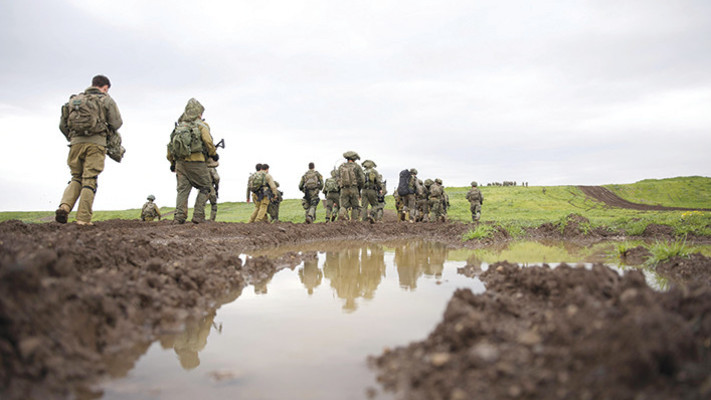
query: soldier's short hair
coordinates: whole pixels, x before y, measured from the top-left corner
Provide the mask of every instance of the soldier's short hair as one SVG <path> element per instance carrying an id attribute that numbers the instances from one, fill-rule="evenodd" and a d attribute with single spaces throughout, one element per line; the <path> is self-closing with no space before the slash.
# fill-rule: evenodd
<path id="1" fill-rule="evenodd" d="M 265 163 L 266 164 L 262 164 L 262 170 L 267 170 L 269 169 L 269 165 Z"/>
<path id="2" fill-rule="evenodd" d="M 315 164 L 312 162 L 311 161 L 308 165 L 309 169 L 313 169 L 315 168 Z"/>
<path id="3" fill-rule="evenodd" d="M 262 169 L 262 165 L 261 163 L 257 163 L 255 166 L 256 171 L 260 171 Z"/>
<path id="4" fill-rule="evenodd" d="M 95 87 L 99 88 L 108 85 L 109 89 L 111 86 L 110 79 L 103 75 L 97 75 L 93 77 L 92 82 L 92 86 Z"/>

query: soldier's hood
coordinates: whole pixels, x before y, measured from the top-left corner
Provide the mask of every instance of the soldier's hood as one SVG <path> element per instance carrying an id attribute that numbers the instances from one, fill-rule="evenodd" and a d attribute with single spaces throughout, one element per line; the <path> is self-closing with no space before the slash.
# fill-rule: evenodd
<path id="1" fill-rule="evenodd" d="M 181 116 L 179 120 L 182 121 L 192 121 L 198 118 L 202 115 L 204 111 L 204 107 L 199 101 L 194 98 L 191 98 L 186 105 L 184 113 Z"/>

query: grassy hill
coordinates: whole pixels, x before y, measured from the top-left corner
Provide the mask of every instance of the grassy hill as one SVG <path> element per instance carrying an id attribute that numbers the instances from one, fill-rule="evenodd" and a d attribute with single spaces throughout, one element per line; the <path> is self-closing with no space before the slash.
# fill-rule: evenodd
<path id="1" fill-rule="evenodd" d="M 680 235 L 691 232 L 711 236 L 711 212 L 651 211 L 641 211 L 610 208 L 601 203 L 589 199 L 575 186 L 531 186 L 527 187 L 480 187 L 485 198 L 482 210 L 482 221 L 500 224 L 514 233 L 523 227 L 536 226 L 548 222 L 564 224 L 566 216 L 572 213 L 581 215 L 590 220 L 591 226 L 607 226 L 614 229 L 624 229 L 629 233 L 640 233 L 650 223 L 672 225 Z M 655 180 L 649 179 L 630 184 L 607 185 L 606 187 L 624 199 L 634 202 L 674 207 L 711 208 L 711 178 L 694 176 Z M 469 187 L 452 187 L 446 189 L 451 205 L 448 216 L 452 220 L 467 222 L 471 221 L 468 203 L 464 197 Z M 219 205 L 218 222 L 247 222 L 254 208 L 253 204 L 241 202 L 226 202 Z M 280 207 L 280 220 L 303 223 L 304 213 L 300 199 L 286 199 Z M 54 212 L 2 212 L 0 220 L 18 219 L 27 222 L 51 222 L 54 217 Z M 130 209 L 118 211 L 95 211 L 94 220 L 122 219 L 139 219 L 140 209 Z M 325 214 L 322 201 L 317 212 L 317 222 L 323 221 Z M 395 210 L 393 197 L 388 195 L 386 209 Z M 174 208 L 162 207 L 161 212 L 165 214 Z M 72 212 L 70 220 L 75 216 Z"/>

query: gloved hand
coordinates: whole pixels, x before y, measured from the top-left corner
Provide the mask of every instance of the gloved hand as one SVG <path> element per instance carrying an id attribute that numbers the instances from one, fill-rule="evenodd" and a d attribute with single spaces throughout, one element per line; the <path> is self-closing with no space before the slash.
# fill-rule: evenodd
<path id="1" fill-rule="evenodd" d="M 214 161 L 218 161 L 219 159 L 219 154 L 215 153 L 215 155 L 211 156 L 210 156 Z"/>
<path id="2" fill-rule="evenodd" d="M 170 167 L 170 171 L 173 172 L 175 172 L 175 164 L 173 163 L 171 163 Z"/>

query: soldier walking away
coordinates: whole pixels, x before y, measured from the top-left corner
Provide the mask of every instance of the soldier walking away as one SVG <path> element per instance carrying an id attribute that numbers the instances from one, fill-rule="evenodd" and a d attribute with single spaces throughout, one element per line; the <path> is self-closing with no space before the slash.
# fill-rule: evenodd
<path id="1" fill-rule="evenodd" d="M 279 212 L 280 204 L 283 200 L 283 193 L 280 189 L 279 191 L 278 188 L 280 185 L 278 181 L 274 181 L 275 185 L 277 189 L 277 193 L 269 204 L 267 208 L 267 213 L 270 219 L 270 222 L 275 222 L 279 221 Z"/>
<path id="2" fill-rule="evenodd" d="M 340 201 L 339 220 L 347 220 L 349 209 L 351 210 L 350 221 L 356 221 L 359 219 L 360 211 L 360 192 L 363 187 L 365 181 L 365 177 L 361 166 L 354 161 L 361 159 L 355 151 L 347 151 L 342 156 L 347 160 L 338 167 L 338 181 L 340 189 Z"/>
<path id="3" fill-rule="evenodd" d="M 430 187 L 429 194 L 429 203 L 432 213 L 432 217 L 434 221 L 439 221 L 443 222 L 445 219 L 444 207 L 445 207 L 444 193 L 444 189 L 442 185 L 442 180 L 437 177 Z"/>
<path id="4" fill-rule="evenodd" d="M 192 187 L 196 188 L 198 192 L 194 207 L 192 222 L 196 223 L 205 222 L 205 206 L 211 191 L 211 179 L 206 162 L 206 155 L 215 161 L 219 159 L 210 131 L 209 125 L 201 118 L 205 107 L 192 97 L 188 102 L 173 131 L 168 146 L 167 158 L 171 163 L 170 170 L 176 173 L 177 187 L 176 210 L 173 223 L 182 224 L 187 220 L 188 204 L 188 198 Z"/>
<path id="5" fill-rule="evenodd" d="M 212 157 L 208 157 L 206 165 L 211 179 L 211 188 L 208 200 L 211 206 L 210 220 L 215 222 L 217 213 L 218 207 L 217 199 L 219 198 L 219 187 L 220 177 L 216 169 L 219 165 L 219 162 L 215 161 Z"/>
<path id="6" fill-rule="evenodd" d="M 304 196 L 302 200 L 302 205 L 305 210 L 305 221 L 308 225 L 316 220 L 316 210 L 320 200 L 319 193 L 324 187 L 324 183 L 322 175 L 317 170 L 316 172 L 314 162 L 310 162 L 308 166 L 309 170 L 305 172 L 300 181 L 299 186 L 299 190 L 303 192 Z"/>
<path id="7" fill-rule="evenodd" d="M 484 198 L 481 192 L 477 186 L 477 182 L 472 180 L 471 184 L 472 188 L 468 192 L 466 195 L 466 199 L 470 202 L 470 210 L 472 214 L 472 221 L 475 222 L 479 221 L 481 213 L 481 207 L 483 203 Z"/>
<path id="8" fill-rule="evenodd" d="M 376 210 L 378 206 L 378 197 L 381 193 L 382 189 L 382 177 L 376 169 L 377 165 L 371 160 L 365 160 L 362 164 L 364 171 L 364 177 L 365 177 L 363 189 L 361 193 L 361 212 L 363 216 L 363 221 L 369 221 L 373 224 L 376 220 Z M 368 211 L 368 206 L 370 206 L 370 211 Z"/>
<path id="9" fill-rule="evenodd" d="M 250 187 L 255 196 L 255 209 L 250 217 L 250 222 L 267 222 L 267 211 L 269 203 L 274 200 L 275 196 L 278 191 L 275 183 L 269 172 L 269 164 L 261 164 L 261 170 L 255 173 L 251 183 Z"/>
<path id="10" fill-rule="evenodd" d="M 387 181 L 383 180 L 381 189 L 377 197 L 377 201 L 378 203 L 375 210 L 375 218 L 376 222 L 382 221 L 384 215 L 384 211 L 386 203 L 387 185 Z"/>
<path id="11" fill-rule="evenodd" d="M 55 220 L 60 223 L 66 223 L 69 214 L 79 199 L 76 218 L 77 225 L 92 225 L 93 205 L 99 174 L 103 171 L 107 148 L 107 140 L 114 135 L 118 135 L 118 130 L 122 125 L 122 119 L 115 101 L 107 94 L 111 84 L 108 78 L 102 75 L 93 77 L 91 86 L 82 93 L 71 96 L 69 100 L 62 108 L 59 128 L 69 142 L 70 151 L 67 160 L 71 175 L 71 180 L 65 189 L 58 208 L 55 213 Z"/>
<path id="12" fill-rule="evenodd" d="M 412 168 L 409 170 L 404 170 L 400 172 L 398 188 L 398 193 L 403 204 L 401 220 L 407 220 L 414 223 L 417 217 L 416 199 L 416 195 L 424 191 L 423 187 L 419 184 L 417 177 L 418 170 Z"/>
<path id="13" fill-rule="evenodd" d="M 155 196 L 151 194 L 147 198 L 148 201 L 143 205 L 141 213 L 141 221 L 153 221 L 157 217 L 159 221 L 161 218 L 161 214 L 158 206 L 154 202 Z"/>
<path id="14" fill-rule="evenodd" d="M 338 185 L 336 169 L 331 171 L 331 177 L 325 180 L 323 192 L 325 194 L 326 222 L 335 221 L 336 217 L 338 216 L 340 200 L 340 189 Z"/>

